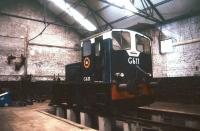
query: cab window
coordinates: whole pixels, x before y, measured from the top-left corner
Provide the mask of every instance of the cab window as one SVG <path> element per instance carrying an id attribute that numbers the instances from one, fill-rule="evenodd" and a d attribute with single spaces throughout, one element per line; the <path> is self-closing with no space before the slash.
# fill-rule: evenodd
<path id="1" fill-rule="evenodd" d="M 83 43 L 83 56 L 87 56 L 91 55 L 91 41 L 89 40 L 85 41 Z"/>
<path id="2" fill-rule="evenodd" d="M 95 43 L 95 56 L 100 56 L 100 42 L 96 42 L 98 43 Z"/>
<path id="3" fill-rule="evenodd" d="M 129 32 L 119 31 L 113 31 L 112 33 L 112 37 L 113 49 L 116 50 L 124 50 L 131 49 L 131 37 Z"/>
<path id="4" fill-rule="evenodd" d="M 136 37 L 135 41 L 136 39 L 136 47 L 137 51 L 148 54 L 150 54 L 150 43 L 149 39 L 146 38 L 140 35 L 137 35 L 137 33 L 135 39 Z"/>

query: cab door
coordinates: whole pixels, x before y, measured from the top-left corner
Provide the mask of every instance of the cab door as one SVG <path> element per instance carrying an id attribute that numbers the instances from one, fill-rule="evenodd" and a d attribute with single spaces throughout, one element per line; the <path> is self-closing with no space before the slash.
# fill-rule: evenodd
<path id="1" fill-rule="evenodd" d="M 115 80 L 121 83 L 127 83 L 128 77 L 131 71 L 130 68 L 131 65 L 129 65 L 127 59 L 128 61 L 129 54 L 128 56 L 127 50 L 130 50 L 131 48 L 131 34 L 129 32 L 125 31 L 113 31 L 112 34 L 112 80 Z M 117 77 L 119 76 L 117 75 L 122 75 L 123 77 L 123 78 L 119 80 Z"/>
<path id="2" fill-rule="evenodd" d="M 152 76 L 152 61 L 151 50 L 150 39 L 149 39 L 144 36 L 137 34 L 135 36 L 136 49 L 139 53 L 140 51 L 139 59 L 140 61 L 139 65 L 138 65 L 141 71 L 142 72 L 144 73 L 142 74 L 150 74 L 148 75 Z"/>
<path id="3" fill-rule="evenodd" d="M 100 37 L 95 38 L 95 43 L 93 47 L 94 49 L 94 76 L 93 74 L 94 78 L 94 81 L 99 82 L 110 83 L 111 81 L 111 39 L 103 39 L 103 36 L 98 36 Z"/>

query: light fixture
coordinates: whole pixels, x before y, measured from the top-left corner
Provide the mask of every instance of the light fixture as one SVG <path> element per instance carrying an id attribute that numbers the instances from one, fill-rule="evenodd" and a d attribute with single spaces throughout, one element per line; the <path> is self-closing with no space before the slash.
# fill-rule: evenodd
<path id="1" fill-rule="evenodd" d="M 106 0 L 109 2 L 114 4 L 123 8 L 125 8 L 124 11 L 125 15 L 129 16 L 135 14 L 133 13 L 138 13 L 138 11 L 133 4 L 131 0 Z M 126 9 L 128 10 L 125 10 Z"/>
<path id="2" fill-rule="evenodd" d="M 98 28 L 94 27 L 96 26 L 94 25 L 81 14 L 76 10 L 73 8 L 67 3 L 63 0 L 48 0 L 52 2 L 58 7 L 62 10 L 66 12 L 67 13 L 72 17 L 86 29 L 90 31 L 94 31 Z"/>

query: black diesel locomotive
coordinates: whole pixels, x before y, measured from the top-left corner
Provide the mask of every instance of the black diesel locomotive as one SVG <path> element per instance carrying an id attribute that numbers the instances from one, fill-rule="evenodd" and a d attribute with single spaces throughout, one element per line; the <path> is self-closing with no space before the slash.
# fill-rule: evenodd
<path id="1" fill-rule="evenodd" d="M 135 107 L 148 104 L 152 102 L 152 90 L 149 81 L 151 80 L 152 76 L 151 49 L 151 43 L 150 39 L 146 36 L 142 34 L 132 31 L 123 29 L 114 29 L 102 33 L 88 38 L 83 40 L 81 44 L 82 61 L 79 63 L 68 65 L 66 67 L 66 82 L 57 84 L 56 88 L 54 90 L 54 99 L 53 99 L 56 104 L 66 103 L 71 106 L 75 105 L 81 108 L 94 108 L 99 110 L 107 108 L 124 108 L 122 109 L 128 108 Z"/>

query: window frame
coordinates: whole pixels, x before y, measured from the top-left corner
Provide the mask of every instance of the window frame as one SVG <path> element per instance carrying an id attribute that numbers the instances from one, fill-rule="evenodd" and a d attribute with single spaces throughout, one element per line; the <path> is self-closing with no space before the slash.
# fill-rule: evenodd
<path id="1" fill-rule="evenodd" d="M 143 35 L 137 34 L 135 34 L 135 48 L 138 52 L 148 54 L 151 54 L 151 42 L 149 38 Z M 142 52 L 139 50 L 138 51 L 137 45 L 142 45 L 142 44 L 137 44 L 136 38 L 137 36 L 142 37 L 148 40 L 148 43 L 149 51 L 147 52 L 144 51 L 145 48 L 143 43 L 143 50 Z"/>
<path id="2" fill-rule="evenodd" d="M 87 41 L 83 41 L 82 48 L 83 48 L 83 52 L 82 53 L 83 57 L 84 57 L 88 56 L 92 54 L 92 47 L 91 40 L 85 40 Z M 90 45 L 88 47 L 90 48 L 86 50 L 90 52 L 85 55 L 84 51 L 85 53 L 85 47 L 84 49 L 85 45 L 86 44 Z M 90 50 L 89 51 L 89 49 L 90 49 Z"/>
<path id="3" fill-rule="evenodd" d="M 111 36 L 112 36 L 112 50 L 114 50 L 114 51 L 120 51 L 120 50 L 131 50 L 132 49 L 132 42 L 133 40 L 132 40 L 131 32 L 128 31 L 112 31 Z M 126 33 L 129 33 L 129 38 L 130 38 L 130 47 L 129 48 L 125 48 L 123 49 L 121 48 L 121 45 L 117 42 L 121 49 L 119 49 L 117 50 L 113 48 L 114 44 L 113 44 L 113 39 L 114 37 L 113 37 L 113 32 L 121 32 L 121 34 L 122 34 L 122 32 L 126 32 Z M 122 36 L 122 35 L 121 36 Z"/>

